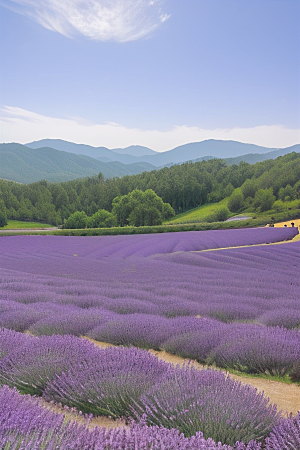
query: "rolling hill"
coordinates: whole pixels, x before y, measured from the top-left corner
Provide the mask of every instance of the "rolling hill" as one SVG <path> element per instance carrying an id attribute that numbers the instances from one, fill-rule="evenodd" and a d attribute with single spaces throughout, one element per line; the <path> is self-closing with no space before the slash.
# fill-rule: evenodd
<path id="1" fill-rule="evenodd" d="M 124 164 L 120 162 L 102 162 L 88 156 L 75 154 L 46 147 L 35 149 L 16 143 L 10 144 L 0 144 L 0 178 L 15 181 L 22 183 L 31 183 L 43 179 L 54 182 L 66 181 L 79 178 L 96 175 L 100 172 L 107 178 L 111 178 L 117 176 L 131 175 L 155 169 L 150 163 L 140 162 L 129 164 Z"/>
<path id="2" fill-rule="evenodd" d="M 253 163 L 267 159 L 273 159 L 293 151 L 300 152 L 300 144 L 290 147 L 281 149 L 275 148 L 270 148 L 233 141 L 213 140 L 213 139 L 200 142 L 189 143 L 164 152 L 155 152 L 147 147 L 137 146 L 133 145 L 123 149 L 119 148 L 110 150 L 105 147 L 94 147 L 87 145 L 74 143 L 61 140 L 47 139 L 43 140 L 34 142 L 25 145 L 31 148 L 50 147 L 59 150 L 92 157 L 104 162 L 117 161 L 127 164 L 137 162 L 146 162 L 156 167 L 169 166 L 182 163 L 188 161 L 194 161 L 215 158 L 230 159 L 229 164 L 238 163 L 242 160 L 251 163 Z M 235 160 L 233 158 L 240 158 Z"/>

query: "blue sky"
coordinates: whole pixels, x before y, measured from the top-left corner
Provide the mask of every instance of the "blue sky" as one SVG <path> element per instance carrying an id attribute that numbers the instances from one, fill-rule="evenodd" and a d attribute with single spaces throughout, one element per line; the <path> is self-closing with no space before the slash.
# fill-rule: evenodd
<path id="1" fill-rule="evenodd" d="M 111 148 L 135 144 L 144 145 L 158 151 L 164 151 L 185 143 L 207 139 L 231 139 L 273 147 L 284 147 L 300 142 L 300 0 L 42 0 L 0 0 L 1 68 L 1 142 L 27 142 L 44 138 L 56 138 Z"/>

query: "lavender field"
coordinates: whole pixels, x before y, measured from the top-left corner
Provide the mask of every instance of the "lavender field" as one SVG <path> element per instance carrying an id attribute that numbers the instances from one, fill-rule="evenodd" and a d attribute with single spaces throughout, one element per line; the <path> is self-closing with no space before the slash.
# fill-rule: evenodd
<path id="1" fill-rule="evenodd" d="M 260 449 L 277 450 L 281 438 L 300 442 L 299 421 L 282 422 L 281 413 L 253 388 L 242 386 L 219 371 L 172 368 L 143 349 L 161 349 L 207 365 L 254 374 L 268 374 L 300 381 L 300 312 L 299 259 L 300 241 L 275 245 L 258 245 L 290 240 L 298 233 L 296 228 L 260 228 L 149 235 L 86 237 L 38 236 L 3 236 L 0 240 L 1 249 L 0 346 L 0 385 L 6 386 L 0 392 L 6 406 L 0 410 L 0 424 L 7 424 L 10 403 L 17 421 L 6 426 L 1 443 L 3 449 L 23 448 L 152 449 Z M 78 425 L 66 424 L 62 418 L 45 411 L 45 423 L 39 426 L 35 423 L 34 410 L 44 406 L 28 397 L 19 397 L 16 387 L 21 393 L 41 396 L 49 402 L 57 402 L 88 414 L 135 419 L 130 429 L 123 431 L 91 431 Z M 101 351 L 81 336 L 121 346 Z M 30 409 L 32 429 L 29 434 L 22 430 L 23 417 Z M 59 438 L 51 432 L 56 426 L 60 431 Z M 20 446 L 12 447 L 17 439 Z"/>

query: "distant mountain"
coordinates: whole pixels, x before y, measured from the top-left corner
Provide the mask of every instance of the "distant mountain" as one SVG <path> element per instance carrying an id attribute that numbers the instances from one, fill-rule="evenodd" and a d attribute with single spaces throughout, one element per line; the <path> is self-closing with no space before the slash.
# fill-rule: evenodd
<path id="1" fill-rule="evenodd" d="M 280 149 L 261 154 L 256 153 L 252 153 L 231 158 L 222 158 L 230 165 L 236 164 L 238 165 L 241 161 L 246 162 L 250 164 L 254 164 L 260 162 L 270 159 L 275 159 L 280 156 L 283 156 L 289 153 L 293 152 L 300 153 L 300 144 L 296 144 L 296 145 L 282 149 Z M 215 157 L 207 157 L 197 158 L 191 162 L 196 162 L 200 161 L 214 158 Z"/>
<path id="2" fill-rule="evenodd" d="M 240 156 L 233 158 L 225 158 L 225 161 L 230 165 L 234 164 L 238 164 L 242 161 L 252 164 L 255 164 L 256 162 L 260 162 L 264 161 L 268 159 L 275 159 L 280 156 L 283 156 L 289 153 L 294 152 L 300 153 L 300 144 L 296 144 L 296 145 L 282 149 L 280 149 L 272 151 L 262 154 L 252 153 Z"/>
<path id="3" fill-rule="evenodd" d="M 144 162 L 140 162 L 129 164 L 123 164 L 119 162 L 113 162 L 105 163 L 84 155 L 78 155 L 46 147 L 35 149 L 16 143 L 0 144 L 0 178 L 15 181 L 22 183 L 31 183 L 43 179 L 54 182 L 59 182 L 95 175 L 102 171 L 105 178 L 120 177 L 126 175 L 130 175 L 152 170 L 156 167 Z"/>
<path id="4" fill-rule="evenodd" d="M 105 147 L 95 147 L 83 144 L 78 144 L 62 140 L 48 139 L 44 139 L 42 140 L 33 142 L 26 144 L 26 146 L 35 149 L 45 147 L 49 147 L 58 150 L 73 153 L 79 155 L 85 155 L 97 159 L 104 162 L 117 161 L 121 162 L 125 164 L 129 164 L 141 161 L 140 157 L 157 153 L 146 147 L 138 146 L 131 146 L 126 149 L 121 149 L 111 150 Z M 124 152 L 128 149 L 128 153 Z"/>
<path id="5" fill-rule="evenodd" d="M 282 156 L 293 151 L 300 153 L 300 144 L 282 149 L 272 149 L 249 144 L 244 144 L 233 141 L 219 141 L 211 140 L 183 145 L 167 152 L 159 153 L 145 147 L 133 146 L 113 151 L 103 147 L 94 147 L 58 140 L 50 140 L 46 139 L 29 144 L 25 146 L 18 143 L 0 144 L 0 178 L 16 181 L 23 183 L 29 183 L 43 179 L 55 182 L 65 181 L 93 175 L 102 172 L 105 178 L 119 177 L 154 170 L 159 167 L 170 166 L 188 161 L 198 161 L 219 158 L 225 159 L 228 164 L 238 164 L 243 161 L 253 164 L 257 162 Z M 45 143 L 50 143 L 58 147 L 68 149 L 67 151 L 48 147 L 38 147 Z M 150 153 L 143 156 L 137 156 L 124 153 L 126 150 L 138 154 L 143 152 Z M 96 155 L 97 159 L 83 153 L 85 152 Z M 75 153 L 71 153 L 71 149 L 76 149 Z"/>
<path id="6" fill-rule="evenodd" d="M 208 159 L 213 157 L 218 158 L 229 158 L 246 157 L 245 155 L 259 155 L 278 151 L 278 157 L 284 151 L 290 152 L 292 147 L 286 149 L 270 148 L 249 144 L 242 143 L 235 141 L 209 140 L 191 143 L 179 146 L 171 150 L 163 152 L 155 152 L 147 147 L 137 146 L 131 146 L 124 149 L 119 148 L 110 150 L 105 147 L 94 147 L 82 144 L 76 144 L 69 142 L 60 140 L 46 139 L 47 140 L 38 141 L 27 144 L 28 147 L 35 148 L 46 146 L 60 150 L 89 156 L 104 162 L 117 161 L 127 164 L 142 161 L 147 162 L 157 167 L 168 166 L 181 163 L 188 161 Z M 255 157 L 246 156 L 255 162 Z"/>
<path id="7" fill-rule="evenodd" d="M 231 157 L 235 157 L 251 153 L 257 153 L 259 154 L 277 150 L 251 144 L 247 144 L 234 141 L 212 140 L 206 140 L 206 141 L 191 143 L 179 146 L 171 150 L 153 155 L 143 157 L 143 160 L 157 166 L 162 166 L 171 163 L 176 164 L 205 157 L 227 158 Z"/>
<path id="8" fill-rule="evenodd" d="M 122 154 L 126 154 L 134 156 L 141 157 L 147 155 L 153 155 L 159 153 L 147 147 L 136 145 L 131 145 L 131 146 L 124 148 L 114 148 L 112 151 L 116 153 Z"/>

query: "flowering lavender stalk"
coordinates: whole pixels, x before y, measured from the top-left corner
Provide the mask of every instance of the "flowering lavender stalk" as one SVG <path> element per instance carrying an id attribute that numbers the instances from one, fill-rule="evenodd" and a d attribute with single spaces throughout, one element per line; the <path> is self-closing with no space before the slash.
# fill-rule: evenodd
<path id="1" fill-rule="evenodd" d="M 225 373 L 209 370 L 198 371 L 192 368 L 177 368 L 169 371 L 161 381 L 142 396 L 140 405 L 135 406 L 136 415 L 141 416 L 145 411 L 149 424 L 155 424 L 169 428 L 176 427 L 187 436 L 193 435 L 196 431 L 201 430 L 205 438 L 209 437 L 229 445 L 233 445 L 238 441 L 243 441 L 247 443 L 254 439 L 262 441 L 277 423 L 280 417 L 276 410 L 276 406 L 268 405 L 269 398 L 264 397 L 264 393 L 258 393 L 256 389 L 248 385 L 244 385 L 227 377 Z"/>
<path id="2" fill-rule="evenodd" d="M 212 350 L 208 358 L 209 363 L 215 362 L 220 367 L 231 368 L 252 373 L 264 373 L 283 376 L 290 373 L 300 359 L 300 336 L 299 332 L 277 327 L 265 327 L 253 324 L 236 324 L 231 326 L 223 337 L 222 342 L 219 346 Z"/>
<path id="3" fill-rule="evenodd" d="M 96 415 L 108 415 L 114 417 L 130 416 L 133 402 L 139 402 L 140 396 L 160 379 L 165 372 L 169 369 L 169 365 L 146 351 L 133 348 L 108 348 L 98 351 L 97 359 L 89 358 L 81 364 L 74 367 L 70 366 L 69 370 L 56 377 L 45 386 L 44 397 L 47 401 L 53 400 L 71 406 L 75 406 L 84 412 L 92 413 Z"/>
<path id="4" fill-rule="evenodd" d="M 22 392 L 37 395 L 42 395 L 45 386 L 55 375 L 67 370 L 72 366 L 79 365 L 88 359 L 95 359 L 99 354 L 99 349 L 90 342 L 71 336 L 46 336 L 39 338 L 12 332 L 9 330 L 2 330 L 0 334 L 0 348 L 6 347 L 5 353 L 0 360 L 0 384 L 5 384 L 18 387 Z M 20 340 L 22 335 L 23 341 Z M 14 346 L 17 341 L 18 345 Z"/>
<path id="5" fill-rule="evenodd" d="M 274 427 L 266 441 L 266 450 L 298 450 L 300 447 L 300 411 L 295 417 L 291 417 L 286 419 L 281 419 L 279 423 Z"/>
<path id="6" fill-rule="evenodd" d="M 82 425 L 70 422 L 66 422 L 63 414 L 58 414 L 50 411 L 41 405 L 38 400 L 29 396 L 21 396 L 16 390 L 12 390 L 5 386 L 0 389 L 0 448 L 6 450 L 121 450 L 234 450 L 261 450 L 261 444 L 252 442 L 247 445 L 241 443 L 231 446 L 216 443 L 210 438 L 206 440 L 201 432 L 197 432 L 194 436 L 188 438 L 175 429 L 170 430 L 163 427 L 154 426 L 150 427 L 146 426 L 144 417 L 140 424 L 132 423 L 129 429 L 115 429 L 95 428 L 91 430 Z"/>

